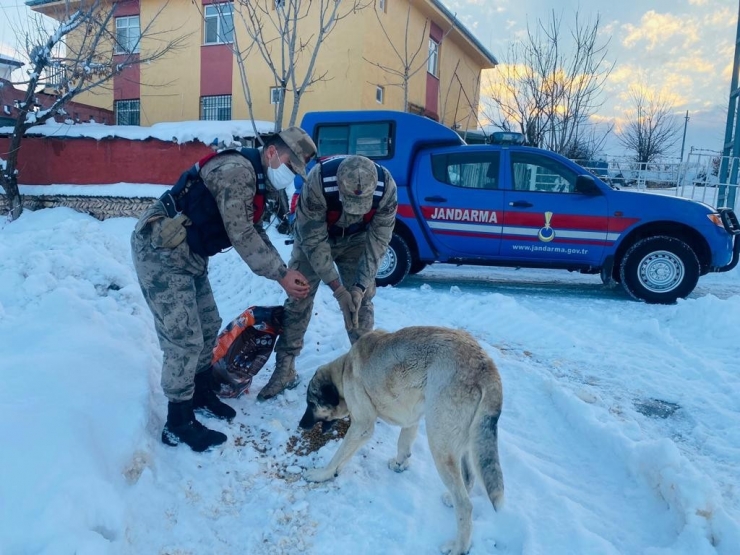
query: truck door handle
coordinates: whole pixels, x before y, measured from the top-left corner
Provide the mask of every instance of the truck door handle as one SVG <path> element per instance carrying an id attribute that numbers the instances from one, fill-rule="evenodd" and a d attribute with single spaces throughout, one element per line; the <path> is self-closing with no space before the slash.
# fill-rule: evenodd
<path id="1" fill-rule="evenodd" d="M 435 203 L 440 203 L 447 202 L 447 199 L 438 195 L 437 195 L 429 197 L 425 197 L 424 201 Z"/>
<path id="2" fill-rule="evenodd" d="M 532 203 L 525 201 L 511 201 L 513 202 L 509 202 L 509 206 L 514 207 L 532 207 L 533 205 Z"/>

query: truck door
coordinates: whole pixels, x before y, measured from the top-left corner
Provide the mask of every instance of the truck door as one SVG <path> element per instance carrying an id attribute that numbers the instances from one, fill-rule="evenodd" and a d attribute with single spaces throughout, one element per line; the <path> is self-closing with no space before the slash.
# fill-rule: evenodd
<path id="1" fill-rule="evenodd" d="M 497 256 L 499 251 L 504 192 L 500 188 L 500 152 L 487 147 L 465 147 L 465 152 L 443 149 L 433 154 L 423 153 L 417 161 L 412 180 L 412 191 L 422 216 L 422 226 L 436 250 L 447 258 L 465 257 L 486 258 Z"/>
<path id="2" fill-rule="evenodd" d="M 508 162 L 506 166 L 506 176 L 507 188 L 505 197 L 501 254 L 501 258 L 553 262 L 562 266 L 570 262 L 600 265 L 608 230 L 608 205 L 605 195 L 589 195 L 576 191 L 575 186 L 578 171 L 561 160 L 544 152 L 508 150 Z"/>

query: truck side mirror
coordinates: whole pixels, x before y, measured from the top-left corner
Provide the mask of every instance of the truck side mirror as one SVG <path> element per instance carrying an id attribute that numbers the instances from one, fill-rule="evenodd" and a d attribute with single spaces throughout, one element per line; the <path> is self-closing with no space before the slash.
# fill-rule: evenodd
<path id="1" fill-rule="evenodd" d="M 602 194 L 601 189 L 597 186 L 593 177 L 589 175 L 579 175 L 576 180 L 575 187 L 576 192 L 592 196 L 596 196 Z"/>

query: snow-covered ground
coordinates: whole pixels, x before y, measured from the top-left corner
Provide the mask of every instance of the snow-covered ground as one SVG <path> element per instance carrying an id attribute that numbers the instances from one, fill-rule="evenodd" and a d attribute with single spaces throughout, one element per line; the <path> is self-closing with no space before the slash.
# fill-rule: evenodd
<path id="1" fill-rule="evenodd" d="M 423 426 L 414 448 L 411 468 L 401 475 L 388 470 L 386 462 L 394 453 L 398 429 L 380 422 L 374 437 L 333 483 L 314 485 L 301 480 L 299 470 L 327 462 L 339 444 L 335 440 L 313 455 L 299 456 L 287 448 L 304 408 L 305 385 L 317 366 L 349 348 L 336 303 L 327 288 L 321 287 L 298 367 L 304 383 L 271 403 L 256 403 L 255 393 L 267 380 L 271 364 L 257 376 L 252 393 L 231 403 L 239 412 L 233 424 L 207 422 L 230 436 L 224 447 L 204 455 L 159 443 L 166 405 L 158 384 L 161 356 L 150 315 L 135 280 L 128 246 L 134 219 L 97 220 L 62 208 L 26 213 L 17 221 L 0 225 L 0 554 L 93 554 L 433 554 L 456 531 L 452 511 L 439 501 L 444 490 L 429 454 Z M 703 277 L 691 297 L 672 306 L 651 306 L 630 301 L 619 289 L 605 290 L 597 277 L 547 271 L 432 266 L 395 288 L 381 288 L 376 299 L 377 326 L 391 330 L 416 324 L 458 327 L 471 331 L 497 363 L 504 385 L 504 411 L 500 421 L 500 450 L 508 500 L 497 514 L 479 488 L 473 491 L 473 554 L 737 554 L 740 549 L 740 343 L 736 324 L 740 310 L 740 270 Z M 279 285 L 254 276 L 232 251 L 212 259 L 212 285 L 225 323 L 249 306 L 281 304 L 284 298 Z M 275 233 L 275 242 L 287 259 L 289 249 Z"/>

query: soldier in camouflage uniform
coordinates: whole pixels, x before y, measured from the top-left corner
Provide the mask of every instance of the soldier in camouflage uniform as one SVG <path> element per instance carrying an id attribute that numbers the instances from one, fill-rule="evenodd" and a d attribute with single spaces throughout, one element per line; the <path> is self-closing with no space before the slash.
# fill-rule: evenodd
<path id="1" fill-rule="evenodd" d="M 185 443 L 198 452 L 225 442 L 226 435 L 206 428 L 196 420 L 192 410 L 199 409 L 207 415 L 230 420 L 236 413 L 232 408 L 220 401 L 211 388 L 211 359 L 221 322 L 207 274 L 209 256 L 232 246 L 255 274 L 277 281 L 291 298 L 304 298 L 308 293 L 307 279 L 297 270 L 287 268 L 267 236 L 260 222 L 264 205 L 264 180 L 277 189 L 292 183 L 295 173 L 304 174 L 306 161 L 315 155 L 316 148 L 310 137 L 300 128 L 289 128 L 268 139 L 262 149 L 228 150 L 205 158 L 182 175 L 179 183 L 143 213 L 132 235 L 131 242 L 134 264 L 142 291 L 152 313 L 163 356 L 162 387 L 169 401 L 167 421 L 162 434 L 162 441 L 169 445 Z"/>
<path id="2" fill-rule="evenodd" d="M 301 351 L 305 334 L 310 320 L 315 295 L 321 281 L 331 288 L 343 314 L 346 329 L 351 343 L 374 328 L 374 309 L 372 301 L 376 291 L 375 278 L 379 263 L 387 249 L 393 232 L 397 208 L 397 191 L 395 182 L 389 172 L 366 157 L 353 155 L 326 158 L 312 169 L 301 191 L 296 210 L 295 241 L 289 266 L 307 277 L 310 288 L 308 296 L 302 299 L 290 298 L 285 302 L 283 331 L 276 343 L 276 366 L 269 382 L 258 394 L 258 400 L 264 400 L 273 397 L 287 388 L 294 388 L 299 381 L 295 368 L 295 358 Z"/>

